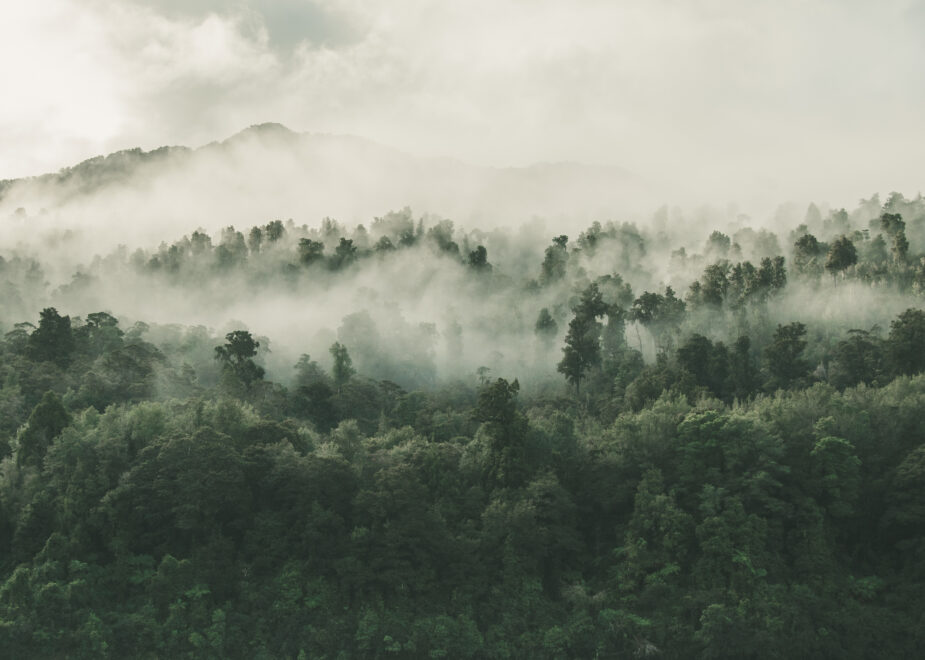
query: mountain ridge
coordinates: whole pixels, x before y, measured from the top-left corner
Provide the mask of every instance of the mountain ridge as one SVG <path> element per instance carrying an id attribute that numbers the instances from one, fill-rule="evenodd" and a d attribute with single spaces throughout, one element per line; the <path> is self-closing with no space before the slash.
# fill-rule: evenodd
<path id="1" fill-rule="evenodd" d="M 447 156 L 416 156 L 364 137 L 348 134 L 313 133 L 295 131 L 278 122 L 266 122 L 249 126 L 220 141 L 213 141 L 198 147 L 182 145 L 165 145 L 146 151 L 140 147 L 132 147 L 94 156 L 56 171 L 0 180 L 0 202 L 13 186 L 27 184 L 50 185 L 67 185 L 77 178 L 84 178 L 86 187 L 76 192 L 92 192 L 95 188 L 125 180 L 136 173 L 133 168 L 141 168 L 160 163 L 167 159 L 232 148 L 255 139 L 273 146 L 288 146 L 309 140 L 328 142 L 334 141 L 388 153 L 395 157 L 446 164 L 458 168 L 467 168 L 498 172 L 549 173 L 562 173 L 568 170 L 605 173 L 623 177 L 634 177 L 621 166 L 590 164 L 577 161 L 544 161 L 512 166 L 490 166 L 473 164 L 463 160 Z"/>
<path id="2" fill-rule="evenodd" d="M 55 172 L 0 182 L 0 221 L 6 230 L 22 233 L 76 231 L 92 237 L 93 241 L 121 242 L 158 241 L 164 232 L 185 232 L 190 226 L 212 231 L 235 225 L 247 226 L 277 218 L 291 218 L 300 223 L 314 224 L 329 216 L 350 224 L 367 223 L 389 211 L 410 207 L 420 214 L 437 215 L 468 226 L 491 228 L 549 220 L 564 228 L 586 226 L 590 221 L 638 217 L 663 203 L 646 181 L 618 167 L 567 162 L 537 163 L 519 167 L 487 167 L 445 157 L 422 157 L 358 136 L 295 132 L 281 124 L 255 124 L 221 140 L 196 147 L 164 146 L 148 151 L 136 147 L 90 158 Z"/>

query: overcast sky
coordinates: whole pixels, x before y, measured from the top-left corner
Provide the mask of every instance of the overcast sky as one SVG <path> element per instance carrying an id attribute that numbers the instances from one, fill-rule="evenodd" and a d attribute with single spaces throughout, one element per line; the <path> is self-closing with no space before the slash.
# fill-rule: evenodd
<path id="1" fill-rule="evenodd" d="M 899 190 L 912 196 L 925 187 L 925 0 L 767 0 L 600 0 L 395 0 L 368 2 L 361 0 L 32 0 L 5 5 L 0 30 L 3 100 L 0 104 L 0 179 L 51 171 L 91 156 L 133 146 L 198 145 L 223 138 L 251 124 L 275 120 L 299 131 L 358 134 L 415 154 L 449 156 L 479 164 L 514 165 L 563 160 L 616 164 L 652 180 L 681 181 L 722 203 L 747 190 L 780 199 L 811 197 L 845 206 L 875 191 Z"/>

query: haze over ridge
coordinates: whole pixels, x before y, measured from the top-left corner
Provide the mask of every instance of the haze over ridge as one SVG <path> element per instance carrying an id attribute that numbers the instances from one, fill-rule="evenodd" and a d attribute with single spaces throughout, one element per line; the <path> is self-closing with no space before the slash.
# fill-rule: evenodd
<path id="1" fill-rule="evenodd" d="M 360 135 L 425 156 L 444 155 L 481 165 L 507 166 L 537 162 L 573 161 L 624 166 L 648 180 L 665 179 L 683 187 L 694 202 L 773 205 L 787 199 L 818 200 L 845 207 L 876 190 L 915 194 L 922 186 L 915 141 L 925 130 L 925 91 L 920 74 L 925 16 L 922 3 L 902 0 L 877 3 L 788 1 L 773 3 L 640 1 L 575 3 L 502 1 L 438 4 L 409 0 L 379 5 L 353 0 L 240 0 L 235 2 L 156 0 L 40 0 L 8 7 L 0 31 L 0 53 L 10 63 L 4 88 L 9 101 L 0 108 L 0 179 L 53 170 L 96 154 L 139 146 L 147 151 L 162 144 L 202 144 L 268 118 L 301 130 Z"/>
<path id="2" fill-rule="evenodd" d="M 375 216 L 407 206 L 485 230 L 500 226 L 521 224 L 537 217 L 566 220 L 564 226 L 583 227 L 593 221 L 631 213 L 651 212 L 658 200 L 645 181 L 621 168 L 561 162 L 502 168 L 473 165 L 456 159 L 419 157 L 360 137 L 296 132 L 278 123 L 254 125 L 224 139 L 197 148 L 170 146 L 147 151 L 132 149 L 92 158 L 54 173 L 0 182 L 0 215 L 33 231 L 42 228 L 102 233 L 97 240 L 134 243 L 158 241 L 202 227 L 212 232 L 229 225 L 244 226 L 283 217 L 314 225 L 329 216 L 350 224 L 369 223 Z"/>

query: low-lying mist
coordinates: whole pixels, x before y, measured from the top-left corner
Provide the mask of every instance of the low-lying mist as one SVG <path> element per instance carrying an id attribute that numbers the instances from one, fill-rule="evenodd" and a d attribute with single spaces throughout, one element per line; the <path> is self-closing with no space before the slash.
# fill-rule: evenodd
<path id="1" fill-rule="evenodd" d="M 664 207 L 639 223 L 596 221 L 568 235 L 551 219 L 535 218 L 517 228 L 466 229 L 438 215 L 417 215 L 408 207 L 349 226 L 327 218 L 314 226 L 276 220 L 210 232 L 201 228 L 218 220 L 191 215 L 185 233 L 170 235 L 173 225 L 147 226 L 138 235 L 159 231 L 158 242 L 112 245 L 99 227 L 30 236 L 24 224 L 15 243 L 4 245 L 3 331 L 22 321 L 35 321 L 41 308 L 52 306 L 76 318 L 101 310 L 115 315 L 126 330 L 138 321 L 148 324 L 149 341 L 189 342 L 190 360 L 206 366 L 226 332 L 247 328 L 261 343 L 259 358 L 275 381 L 289 384 L 300 356 L 307 353 L 324 368 L 331 366 L 330 346 L 337 340 L 348 348 L 359 374 L 396 382 L 406 388 L 428 388 L 455 378 L 475 382 L 476 374 L 519 378 L 530 384 L 561 382 L 555 371 L 575 305 L 590 283 L 631 288 L 624 306 L 646 291 L 661 293 L 669 287 L 688 302 L 688 316 L 667 340 L 674 343 L 696 332 L 726 343 L 745 333 L 754 337 L 756 352 L 769 341 L 774 325 L 800 321 L 829 344 L 850 328 L 883 330 L 892 316 L 920 302 L 923 267 L 910 255 L 899 277 L 896 264 L 878 256 L 880 211 L 902 210 L 906 213 L 905 234 L 914 250 L 923 249 L 925 203 L 893 194 L 885 205 L 873 197 L 853 211 L 823 211 L 812 205 L 803 215 L 785 206 L 778 215 L 779 233 L 760 227 L 732 209 L 685 213 Z M 797 254 L 796 240 L 812 231 L 821 241 L 819 251 L 838 235 L 851 234 L 867 261 L 831 278 L 823 269 L 824 255 Z M 734 295 L 736 269 L 780 257 L 787 285 L 755 302 L 747 292 Z M 651 363 L 667 341 L 647 324 L 628 320 L 625 339 Z M 702 286 L 721 286 L 718 303 L 704 304 L 693 291 Z M 99 189 L 73 193 L 84 205 L 103 198 L 110 183 Z M 537 318 L 545 308 L 556 324 L 552 333 L 536 333 Z M 130 223 L 111 230 L 132 234 Z M 722 272 L 722 284 L 708 282 Z"/>
<path id="2" fill-rule="evenodd" d="M 316 224 L 328 216 L 348 224 L 368 223 L 376 214 L 409 206 L 417 210 L 441 214 L 467 226 L 482 229 L 516 226 L 539 217 L 554 223 L 559 231 L 576 230 L 598 220 L 637 214 L 656 206 L 657 198 L 644 181 L 619 168 L 591 166 L 569 163 L 541 164 L 519 168 L 487 168 L 448 159 L 419 158 L 357 137 L 296 133 L 276 123 L 250 127 L 227 140 L 197 149 L 167 147 L 149 152 L 134 150 L 93 159 L 55 174 L 0 183 L 0 217 L 5 219 L 7 245 L 30 241 L 37 235 L 75 234 L 69 248 L 86 255 L 110 250 L 117 245 L 146 245 L 175 237 L 199 227 L 211 233 L 227 226 L 249 226 L 277 218 L 292 218 L 298 223 Z"/>

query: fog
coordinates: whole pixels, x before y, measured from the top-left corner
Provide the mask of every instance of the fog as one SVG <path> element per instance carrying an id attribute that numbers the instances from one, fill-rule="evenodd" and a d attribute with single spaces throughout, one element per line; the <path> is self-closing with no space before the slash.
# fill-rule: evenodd
<path id="1" fill-rule="evenodd" d="M 253 128 L 198 150 L 178 149 L 154 154 L 130 153 L 84 163 L 62 173 L 10 183 L 2 198 L 9 225 L 0 254 L 6 261 L 2 330 L 36 319 L 42 307 L 53 306 L 76 319 L 102 309 L 116 316 L 126 330 L 139 320 L 149 325 L 149 340 L 186 348 L 185 358 L 207 379 L 215 369 L 211 353 L 226 332 L 246 328 L 261 341 L 260 360 L 273 380 L 289 384 L 301 354 L 330 367 L 329 347 L 337 340 L 348 347 L 359 374 L 424 389 L 456 379 L 475 383 L 479 369 L 487 367 L 492 375 L 522 378 L 529 388 L 562 381 L 555 370 L 579 294 L 592 282 L 610 276 L 630 286 L 634 297 L 670 287 L 689 300 L 689 315 L 674 342 L 695 332 L 729 343 L 740 334 L 751 334 L 759 348 L 769 341 L 776 323 L 805 322 L 824 347 L 852 328 L 885 330 L 891 317 L 920 302 L 920 291 L 891 282 L 831 281 L 821 268 L 801 273 L 794 269 L 794 239 L 812 231 L 824 242 L 851 231 L 863 252 L 878 235 L 881 210 L 904 211 L 912 251 L 925 250 L 925 206 L 920 198 L 872 197 L 850 211 L 782 204 L 772 215 L 756 221 L 736 207 L 658 207 L 647 213 L 630 208 L 642 196 L 626 173 L 594 170 L 597 181 L 578 165 L 505 170 L 418 159 L 362 140 L 300 134 L 272 125 Z M 690 289 L 711 264 L 758 263 L 784 255 L 790 283 L 766 304 L 742 309 L 695 307 Z M 629 322 L 625 338 L 652 364 L 661 346 L 648 327 Z M 561 277 L 549 278 L 543 268 L 554 236 L 569 236 Z M 544 342 L 533 329 L 544 307 L 556 322 L 557 335 Z M 349 239 L 357 252 L 341 264 L 337 252 L 340 239 Z M 299 243 L 314 240 L 324 256 L 306 258 Z M 477 268 L 470 260 L 482 245 L 489 265 Z M 281 234 L 271 242 L 269 223 L 275 222 Z M 413 209 L 400 204 L 409 198 L 421 204 Z M 338 213 L 321 219 L 325 207 Z"/>
<path id="2" fill-rule="evenodd" d="M 242 0 L 231 3 L 214 0 L 39 0 L 6 8 L 0 31 L 0 53 L 8 63 L 0 119 L 0 178 L 16 178 L 57 170 L 93 156 L 136 147 L 148 150 L 175 144 L 197 147 L 226 137 L 246 126 L 275 120 L 301 132 L 359 136 L 422 158 L 450 158 L 484 167 L 527 167 L 535 163 L 578 162 L 624 169 L 657 188 L 660 203 L 738 205 L 762 216 L 785 200 L 848 206 L 878 190 L 916 195 L 922 184 L 915 139 L 925 131 L 925 84 L 919 73 L 925 52 L 923 4 L 914 1 L 745 3 L 720 0 L 680 3 L 673 0 L 563 3 L 551 0 L 439 3 L 405 0 L 384 4 L 347 0 Z M 427 209 L 453 216 L 457 209 Z"/>
<path id="3" fill-rule="evenodd" d="M 7 182 L 0 203 L 0 217 L 8 216 L 7 243 L 53 232 L 71 231 L 92 249 L 107 249 L 121 243 L 148 243 L 164 240 L 199 227 L 211 232 L 228 225 L 247 226 L 279 218 L 315 225 L 327 216 L 352 224 L 368 223 L 375 215 L 407 206 L 486 230 L 501 227 L 513 227 L 541 217 L 567 231 L 616 214 L 637 215 L 654 205 L 655 195 L 642 181 L 620 169 L 563 163 L 516 168 L 479 167 L 448 159 L 422 159 L 360 138 L 296 133 L 276 123 L 248 128 L 232 137 L 197 149 L 173 148 L 149 152 L 129 151 L 87 161 L 54 175 Z"/>
<path id="4" fill-rule="evenodd" d="M 325 364 L 330 343 L 340 340 L 352 350 L 361 372 L 418 386 L 472 375 L 483 365 L 506 375 L 552 376 L 579 292 L 600 277 L 618 277 L 637 295 L 672 288 L 683 299 L 710 265 L 785 257 L 791 282 L 751 320 L 739 312 L 692 312 L 683 330 L 728 341 L 736 331 L 756 331 L 765 342 L 774 323 L 800 320 L 836 331 L 879 324 L 916 300 L 916 260 L 925 247 L 921 205 L 921 168 L 913 137 L 925 133 L 925 89 L 919 74 L 925 13 L 917 2 L 840 3 L 624 2 L 475 2 L 457 6 L 406 0 L 380 7 L 354 1 L 278 2 L 47 0 L 11 8 L 0 28 L 0 54 L 11 63 L 0 120 L 0 255 L 5 261 L 3 329 L 52 305 L 76 317 L 107 309 L 128 325 L 143 320 L 164 337 L 193 327 L 206 344 L 241 326 L 263 338 L 261 360 L 284 383 L 302 352 Z M 824 245 L 848 233 L 869 258 L 827 293 L 822 253 L 799 274 L 793 268 L 794 242 L 811 231 Z M 910 258 L 888 261 L 878 219 L 886 211 L 904 213 Z M 555 236 L 569 236 L 567 274 L 544 282 L 540 268 Z M 245 246 L 250 230 L 283 220 L 287 235 L 272 246 Z M 414 236 L 398 250 L 374 250 L 377 239 L 407 225 Z M 559 329 L 552 343 L 537 340 L 533 325 L 546 307 Z M 630 327 L 630 335 L 651 363 L 659 347 L 645 327 Z M 341 268 L 334 256 L 340 238 L 352 240 L 360 256 Z M 323 264 L 299 253 L 301 239 L 324 243 Z M 479 245 L 486 249 L 490 270 L 470 263 Z M 194 236 L 212 245 L 196 254 Z M 707 240 L 719 231 L 728 245 Z"/>

